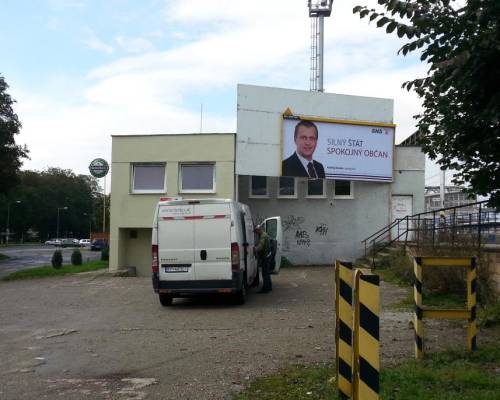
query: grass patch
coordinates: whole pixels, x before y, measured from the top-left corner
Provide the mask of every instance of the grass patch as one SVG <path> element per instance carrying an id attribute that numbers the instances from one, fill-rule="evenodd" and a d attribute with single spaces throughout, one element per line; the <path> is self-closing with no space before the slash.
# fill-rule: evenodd
<path id="1" fill-rule="evenodd" d="M 381 373 L 381 399 L 390 400 L 486 400 L 497 399 L 500 392 L 500 375 L 498 371 L 500 367 L 500 346 L 496 345 L 480 348 L 477 352 L 470 354 L 463 351 L 449 351 L 428 356 L 424 361 L 419 363 L 412 360 L 390 368 L 383 369 Z M 335 373 L 334 368 L 330 366 L 318 365 L 320 366 L 294 366 L 284 371 L 267 377 L 259 378 L 249 384 L 244 391 L 233 396 L 233 400 L 268 399 L 278 400 L 329 399 L 334 400 L 338 398 L 335 381 L 331 379 Z"/>
<path id="2" fill-rule="evenodd" d="M 89 262 L 76 266 L 69 265 L 63 266 L 59 269 L 55 269 L 51 266 L 45 266 L 34 268 L 17 271 L 5 277 L 1 280 L 8 281 L 23 279 L 29 279 L 50 277 L 69 274 L 93 271 L 108 268 L 108 261 L 97 260 Z"/>
<path id="3" fill-rule="evenodd" d="M 479 325 L 485 327 L 489 327 L 497 325 L 500 325 L 500 301 L 496 301 L 498 302 L 492 304 L 488 304 L 483 307 L 479 307 L 478 314 Z"/>
<path id="4" fill-rule="evenodd" d="M 335 371 L 332 366 L 320 365 L 307 366 L 303 365 L 298 365 L 289 368 L 282 372 L 265 377 L 256 379 L 242 392 L 235 395 L 233 400 L 284 400 L 289 399 L 298 400 L 337 399 L 335 384 L 328 382 L 335 375 Z"/>

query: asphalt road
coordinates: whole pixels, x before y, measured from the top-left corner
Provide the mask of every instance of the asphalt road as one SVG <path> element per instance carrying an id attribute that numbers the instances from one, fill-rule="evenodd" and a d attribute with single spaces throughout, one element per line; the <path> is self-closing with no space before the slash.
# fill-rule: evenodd
<path id="1" fill-rule="evenodd" d="M 57 247 L 53 246 L 41 245 L 22 245 L 18 246 L 0 247 L 0 252 L 10 258 L 0 261 L 0 279 L 5 276 L 15 271 L 45 265 L 50 265 L 52 256 Z M 92 252 L 87 248 L 80 248 L 84 262 L 90 260 L 100 259 L 100 252 L 96 251 Z M 63 260 L 63 264 L 70 264 L 71 253 L 75 248 L 62 248 Z"/>
<path id="2" fill-rule="evenodd" d="M 62 277 L 6 282 L 0 282 L 0 400 L 68 399 L 124 400 L 139 399 L 228 399 L 255 377 L 267 375 L 296 363 L 333 362 L 334 356 L 333 267 L 294 267 L 283 269 L 273 280 L 273 292 L 259 295 L 252 289 L 246 305 L 236 306 L 221 298 L 175 299 L 172 307 L 162 307 L 152 290 L 150 278 L 119 278 L 95 272 Z M 407 296 L 407 290 L 383 283 L 381 287 L 382 308 L 381 319 L 381 354 L 383 366 L 413 358 L 414 337 L 411 312 L 395 310 L 391 304 L 400 304 Z M 465 346 L 465 328 L 455 322 L 431 320 L 426 325 L 426 346 L 431 352 L 446 346 Z M 488 337 L 481 331 L 478 335 L 480 346 Z M 492 336 L 489 340 L 498 341 L 498 336 Z"/>
<path id="3" fill-rule="evenodd" d="M 267 294 L 257 294 L 253 288 L 246 304 L 238 307 L 220 298 L 190 299 L 175 299 L 172 307 L 162 308 L 148 278 L 121 278 L 99 275 L 95 273 L 24 281 L 0 282 L 0 400 L 56 399 L 221 399 L 242 388 L 252 378 L 273 372 L 292 363 L 331 361 L 333 356 L 333 331 L 332 268 L 295 268 L 284 270 L 274 278 L 274 290 Z"/>

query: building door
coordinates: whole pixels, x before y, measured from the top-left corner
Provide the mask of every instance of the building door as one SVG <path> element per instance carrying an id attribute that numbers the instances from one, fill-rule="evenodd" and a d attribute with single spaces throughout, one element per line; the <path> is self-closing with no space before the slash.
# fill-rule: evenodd
<path id="1" fill-rule="evenodd" d="M 391 203 L 391 220 L 394 221 L 397 219 L 402 219 L 407 216 L 413 214 L 413 209 L 412 205 L 413 201 L 413 196 L 409 195 L 393 195 Z M 406 231 L 409 230 L 408 235 L 408 240 L 413 240 L 413 233 L 411 230 L 413 226 L 411 220 L 407 226 L 407 221 L 403 221 L 398 225 L 394 226 L 391 232 L 391 240 L 395 240 L 404 241 L 406 238 Z"/>

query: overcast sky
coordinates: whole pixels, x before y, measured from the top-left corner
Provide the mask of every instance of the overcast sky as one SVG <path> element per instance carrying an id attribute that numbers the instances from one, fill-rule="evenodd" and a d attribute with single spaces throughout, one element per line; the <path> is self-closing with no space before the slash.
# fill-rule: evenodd
<path id="1" fill-rule="evenodd" d="M 29 145 L 31 160 L 25 161 L 24 168 L 42 170 L 48 166 L 70 169 L 77 173 L 88 173 L 88 165 L 93 158 L 101 157 L 111 161 L 111 134 L 179 133 L 200 132 L 200 105 L 203 104 L 203 132 L 236 132 L 236 84 L 240 83 L 309 90 L 310 44 L 310 23 L 306 0 L 144 0 L 139 2 L 134 0 L 4 0 L 0 17 L 0 72 L 10 86 L 10 93 L 17 101 L 15 109 L 24 127 L 16 142 Z M 402 42 L 351 13 L 355 4 L 375 6 L 376 0 L 341 1 L 334 3 L 332 16 L 325 20 L 325 92 L 393 98 L 395 102 L 396 143 L 410 135 L 415 128 L 412 116 L 420 111 L 420 102 L 415 94 L 401 89 L 403 81 L 424 75 L 426 70 L 416 56 L 403 57 L 396 54 Z M 437 169 L 427 170 L 427 184 L 439 184 Z"/>

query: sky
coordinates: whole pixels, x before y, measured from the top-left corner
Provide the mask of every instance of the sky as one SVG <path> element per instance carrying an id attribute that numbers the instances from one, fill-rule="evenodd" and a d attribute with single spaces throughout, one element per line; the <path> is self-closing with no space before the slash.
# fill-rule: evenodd
<path id="1" fill-rule="evenodd" d="M 195 133 L 200 131 L 200 109 L 203 104 L 203 132 L 236 132 L 236 87 L 238 83 L 309 90 L 310 46 L 310 23 L 306 0 L 141 0 L 3 0 L 0 18 L 0 73 L 10 86 L 9 92 L 16 101 L 15 110 L 24 125 L 16 143 L 28 145 L 31 160 L 25 160 L 23 169 L 41 170 L 51 167 L 70 169 L 79 174 L 87 174 L 90 161 L 98 156 L 111 162 L 111 135 L 134 134 Z M 395 101 L 396 144 L 415 131 L 414 115 L 422 108 L 416 94 L 400 88 L 404 81 L 425 75 L 426 68 L 415 55 L 405 57 L 396 55 L 403 42 L 351 12 L 354 5 L 376 6 L 375 0 L 340 1 L 335 0 L 331 17 L 325 20 L 325 51 L 324 86 L 325 92 L 391 98 Z M 428 162 L 426 184 L 439 185 L 439 170 Z"/>

